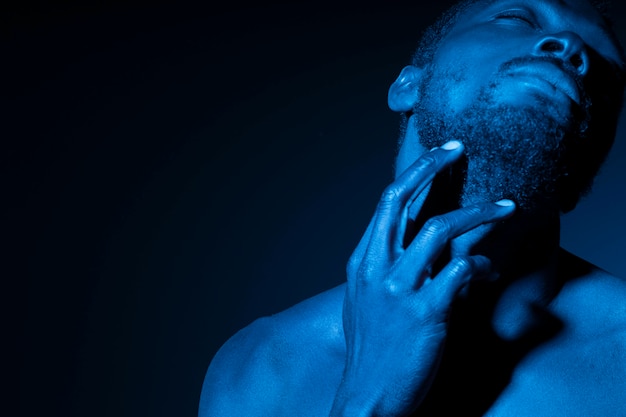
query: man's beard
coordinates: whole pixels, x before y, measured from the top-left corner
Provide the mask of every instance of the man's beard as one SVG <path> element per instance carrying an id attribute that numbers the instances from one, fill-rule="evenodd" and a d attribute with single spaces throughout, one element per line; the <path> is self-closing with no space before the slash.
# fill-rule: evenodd
<path id="1" fill-rule="evenodd" d="M 588 118 L 579 116 L 576 121 L 559 122 L 553 114 L 557 113 L 550 108 L 551 103 L 538 101 L 539 106 L 533 108 L 493 103 L 489 91 L 485 88 L 473 105 L 453 117 L 441 111 L 433 111 L 423 104 L 429 100 L 423 96 L 415 109 L 416 128 L 422 145 L 427 149 L 441 145 L 450 140 L 459 140 L 465 145 L 467 162 L 459 204 L 463 206 L 484 201 L 496 201 L 505 198 L 515 201 L 520 210 L 528 211 L 547 210 L 554 213 L 559 211 L 559 180 L 567 174 L 567 148 L 584 138 Z M 423 84 L 422 92 L 426 94 L 434 90 Z M 428 76 L 425 85 L 431 80 Z"/>

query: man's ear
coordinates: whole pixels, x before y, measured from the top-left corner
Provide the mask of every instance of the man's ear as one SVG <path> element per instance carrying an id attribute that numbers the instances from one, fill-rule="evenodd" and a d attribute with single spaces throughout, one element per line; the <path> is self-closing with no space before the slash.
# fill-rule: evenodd
<path id="1" fill-rule="evenodd" d="M 390 87 L 388 93 L 388 105 L 392 111 L 405 112 L 412 110 L 417 102 L 419 95 L 419 86 L 424 70 L 415 66 L 410 65 L 403 68 L 397 79 L 395 81 Z"/>

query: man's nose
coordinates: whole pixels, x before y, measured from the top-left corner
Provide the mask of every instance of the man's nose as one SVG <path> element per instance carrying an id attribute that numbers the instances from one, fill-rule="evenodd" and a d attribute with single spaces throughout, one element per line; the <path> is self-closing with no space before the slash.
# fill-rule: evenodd
<path id="1" fill-rule="evenodd" d="M 589 57 L 583 40 L 574 32 L 565 31 L 556 34 L 543 37 L 535 46 L 533 53 L 538 56 L 553 56 L 561 59 L 573 65 L 581 76 L 586 75 L 589 69 Z"/>

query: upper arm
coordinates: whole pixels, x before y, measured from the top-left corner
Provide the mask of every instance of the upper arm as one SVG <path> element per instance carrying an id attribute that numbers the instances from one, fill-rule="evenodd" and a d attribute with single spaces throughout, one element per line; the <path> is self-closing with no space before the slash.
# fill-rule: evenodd
<path id="1" fill-rule="evenodd" d="M 206 373 L 201 394 L 199 408 L 199 417 L 217 417 L 224 416 L 228 417 L 245 416 L 249 417 L 275 415 L 274 409 L 280 404 L 278 400 L 281 389 L 281 382 L 272 364 L 269 345 L 270 327 L 271 318 L 263 318 L 256 321 L 236 334 L 223 345 L 213 359 Z"/>
<path id="2" fill-rule="evenodd" d="M 202 389 L 199 407 L 199 417 L 275 416 L 284 415 L 290 416 L 323 415 L 331 408 L 336 388 L 341 379 L 345 360 L 344 339 L 342 328 L 342 311 L 344 287 L 340 286 L 304 301 L 276 315 L 259 319 L 233 336 L 216 354 L 207 371 Z"/>

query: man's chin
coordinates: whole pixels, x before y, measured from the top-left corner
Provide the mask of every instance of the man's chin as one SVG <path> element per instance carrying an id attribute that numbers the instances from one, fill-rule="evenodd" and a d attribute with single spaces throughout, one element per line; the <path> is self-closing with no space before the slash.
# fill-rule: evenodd
<path id="1" fill-rule="evenodd" d="M 553 117 L 539 106 L 497 105 L 493 101 L 470 108 L 454 118 L 427 121 L 423 118 L 424 125 L 419 127 L 420 139 L 425 146 L 434 146 L 451 139 L 457 139 L 464 143 L 466 149 L 467 163 L 461 200 L 462 206 L 487 201 L 496 201 L 503 198 L 513 199 L 521 210 L 532 211 L 556 199 L 556 183 L 559 176 L 559 164 L 563 141 L 568 129 L 557 117 Z"/>

